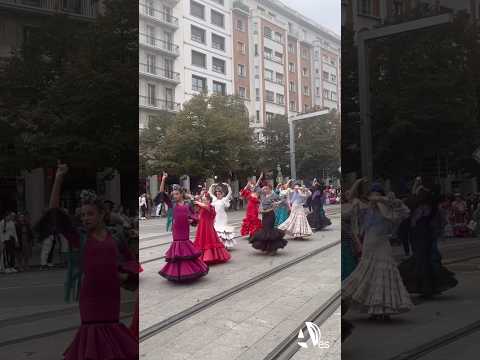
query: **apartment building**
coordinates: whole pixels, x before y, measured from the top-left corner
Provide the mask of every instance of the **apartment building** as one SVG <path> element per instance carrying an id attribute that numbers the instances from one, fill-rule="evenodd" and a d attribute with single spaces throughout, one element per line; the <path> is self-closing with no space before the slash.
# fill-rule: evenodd
<path id="1" fill-rule="evenodd" d="M 296 114 L 320 108 L 340 109 L 340 36 L 315 23 L 279 1 L 263 0 L 141 0 L 140 11 L 143 7 L 154 8 L 149 13 L 157 13 L 172 20 L 169 25 L 164 21 L 155 21 L 151 15 L 141 14 L 140 25 L 140 75 L 140 128 L 148 123 L 148 116 L 158 116 L 165 110 L 174 112 L 179 110 L 182 104 L 198 93 L 235 94 L 245 99 L 252 125 L 260 133 L 267 121 L 277 114 Z M 179 48 L 178 53 L 167 54 L 161 49 L 157 50 L 169 58 L 168 71 L 176 79 L 158 79 L 157 74 L 152 74 L 152 66 L 147 57 L 147 49 L 154 50 L 147 42 L 151 38 L 159 39 L 161 44 L 173 49 Z M 161 74 L 166 66 L 162 65 L 159 70 Z"/>

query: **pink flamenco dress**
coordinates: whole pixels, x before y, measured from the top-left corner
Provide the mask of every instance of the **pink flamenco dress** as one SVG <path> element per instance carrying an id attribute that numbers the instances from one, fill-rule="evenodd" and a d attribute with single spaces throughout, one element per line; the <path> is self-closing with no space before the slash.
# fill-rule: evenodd
<path id="1" fill-rule="evenodd" d="M 208 266 L 201 260 L 202 252 L 194 248 L 193 244 L 190 240 L 190 224 L 194 223 L 196 219 L 191 206 L 188 203 L 172 205 L 172 201 L 164 193 L 164 198 L 169 208 L 173 207 L 173 221 L 172 232 L 173 240 L 171 245 L 165 254 L 166 265 L 159 271 L 160 275 L 168 280 L 178 282 L 192 281 L 204 276 L 208 273 Z"/>
<path id="2" fill-rule="evenodd" d="M 69 266 L 66 285 L 66 300 L 70 300 L 71 296 L 78 297 L 81 319 L 82 323 L 77 332 L 74 339 L 63 355 L 65 360 L 137 360 L 139 355 L 138 342 L 127 327 L 119 321 L 120 309 L 120 287 L 119 272 L 128 272 L 130 287 L 138 286 L 138 275 L 135 270 L 138 266 L 133 259 L 126 246 L 119 246 L 118 241 L 109 231 L 105 239 L 100 241 L 81 232 L 72 236 L 66 236 L 73 250 L 69 254 Z"/>
<path id="3" fill-rule="evenodd" d="M 200 208 L 199 223 L 194 243 L 194 248 L 202 253 L 201 259 L 207 264 L 212 264 L 223 263 L 229 261 L 231 257 L 230 253 L 226 250 L 225 246 L 220 239 L 216 231 L 214 226 L 216 213 L 214 208 L 211 204 L 206 208 Z"/>
<path id="4" fill-rule="evenodd" d="M 241 235 L 244 236 L 249 235 L 250 238 L 252 238 L 256 231 L 263 227 L 259 218 L 259 207 L 260 201 L 258 197 L 252 196 L 252 191 L 248 189 L 243 189 L 241 192 L 241 196 L 248 201 L 247 206 L 246 213 L 242 223 L 241 230 Z"/>

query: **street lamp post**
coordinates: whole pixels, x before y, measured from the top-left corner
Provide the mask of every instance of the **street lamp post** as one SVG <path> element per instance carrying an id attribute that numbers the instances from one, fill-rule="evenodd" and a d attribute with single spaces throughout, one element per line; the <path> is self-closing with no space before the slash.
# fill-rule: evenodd
<path id="1" fill-rule="evenodd" d="M 312 113 L 302 114 L 288 118 L 289 129 L 290 151 L 290 164 L 291 178 L 296 180 L 296 168 L 295 147 L 295 136 L 294 125 L 295 121 L 303 120 L 308 119 L 325 116 L 331 112 L 328 110 L 321 110 L 313 112 Z"/>

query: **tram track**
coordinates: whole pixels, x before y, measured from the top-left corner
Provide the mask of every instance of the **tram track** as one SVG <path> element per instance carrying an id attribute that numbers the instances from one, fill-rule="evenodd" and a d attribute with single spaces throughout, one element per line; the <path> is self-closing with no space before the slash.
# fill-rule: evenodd
<path id="1" fill-rule="evenodd" d="M 416 347 L 387 359 L 388 360 L 414 360 L 419 359 L 431 353 L 449 345 L 455 342 L 463 339 L 479 331 L 480 331 L 480 320 L 476 321 L 436 338 Z"/>
<path id="2" fill-rule="evenodd" d="M 328 320 L 341 305 L 341 290 L 338 290 L 326 301 L 303 321 L 300 326 L 293 331 L 268 354 L 263 360 L 288 360 L 294 357 L 294 356 L 300 349 L 298 342 L 298 335 L 301 329 L 306 338 L 303 339 L 304 343 L 308 341 L 310 337 L 306 325 L 307 322 L 311 322 L 315 324 L 319 327 Z"/>
<path id="3" fill-rule="evenodd" d="M 194 305 L 176 314 L 156 323 L 141 331 L 140 332 L 139 342 L 141 343 L 151 338 L 177 324 L 211 307 L 216 304 L 225 300 L 236 294 L 261 282 L 287 269 L 340 244 L 340 239 L 329 243 L 321 247 L 308 252 L 300 256 L 275 267 L 267 271 L 257 275 L 232 287 Z"/>

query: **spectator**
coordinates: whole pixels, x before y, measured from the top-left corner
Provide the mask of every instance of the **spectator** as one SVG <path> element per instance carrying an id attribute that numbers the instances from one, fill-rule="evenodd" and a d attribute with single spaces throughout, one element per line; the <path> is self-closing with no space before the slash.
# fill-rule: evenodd
<path id="1" fill-rule="evenodd" d="M 29 269 L 30 261 L 32 257 L 33 239 L 33 232 L 30 224 L 28 220 L 24 214 L 20 214 L 17 219 L 16 227 L 17 237 L 19 241 L 19 246 L 16 250 L 16 257 L 18 265 L 17 268 L 20 271 L 24 271 Z"/>
<path id="2" fill-rule="evenodd" d="M 4 269 L 5 273 L 9 273 L 18 272 L 15 268 L 15 249 L 20 245 L 18 241 L 17 234 L 14 221 L 15 213 L 8 213 L 0 222 L 0 239 L 3 244 L 3 251 Z"/>

